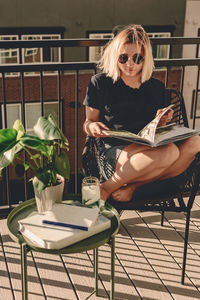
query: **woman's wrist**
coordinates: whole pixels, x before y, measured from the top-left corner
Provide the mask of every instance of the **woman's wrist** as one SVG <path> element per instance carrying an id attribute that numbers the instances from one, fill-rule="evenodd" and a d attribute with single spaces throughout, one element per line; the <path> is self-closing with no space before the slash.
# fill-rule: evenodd
<path id="1" fill-rule="evenodd" d="M 90 136 L 92 135 L 90 129 L 90 124 L 93 122 L 90 120 L 86 120 L 84 123 L 83 127 L 86 134 Z"/>

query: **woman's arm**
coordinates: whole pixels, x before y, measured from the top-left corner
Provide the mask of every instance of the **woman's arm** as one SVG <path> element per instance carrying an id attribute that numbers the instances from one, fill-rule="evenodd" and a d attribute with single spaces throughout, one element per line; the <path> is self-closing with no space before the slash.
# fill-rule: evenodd
<path id="1" fill-rule="evenodd" d="M 99 137 L 105 137 L 107 136 L 102 133 L 102 129 L 106 130 L 110 130 L 109 129 L 104 123 L 100 122 L 99 123 L 100 110 L 87 106 L 86 107 L 86 119 L 83 125 L 83 128 L 86 134 L 90 136 Z"/>

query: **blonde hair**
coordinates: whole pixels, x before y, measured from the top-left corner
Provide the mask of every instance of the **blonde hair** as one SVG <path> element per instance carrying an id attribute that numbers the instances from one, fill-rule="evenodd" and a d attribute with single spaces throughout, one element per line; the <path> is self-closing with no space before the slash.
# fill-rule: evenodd
<path id="1" fill-rule="evenodd" d="M 151 43 L 147 34 L 141 25 L 129 25 L 119 32 L 105 47 L 103 55 L 98 64 L 99 69 L 107 75 L 107 76 L 112 78 L 114 82 L 118 80 L 120 76 L 120 70 L 118 66 L 118 60 L 122 46 L 129 44 L 136 43 L 139 49 L 141 47 L 144 52 L 144 60 L 141 77 L 141 81 L 142 83 L 148 80 L 151 76 L 153 71 L 154 65 Z"/>

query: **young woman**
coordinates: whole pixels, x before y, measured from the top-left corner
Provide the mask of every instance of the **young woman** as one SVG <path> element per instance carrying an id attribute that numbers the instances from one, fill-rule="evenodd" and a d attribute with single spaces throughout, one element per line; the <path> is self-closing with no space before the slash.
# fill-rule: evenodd
<path id="1" fill-rule="evenodd" d="M 200 137 L 196 136 L 175 144 L 173 143 L 155 148 L 134 143 L 132 144 L 115 139 L 106 137 L 102 132 L 102 130 L 114 129 L 131 131 L 137 133 L 158 114 L 165 105 L 164 100 L 165 87 L 163 83 L 152 77 L 152 73 L 154 65 L 150 41 L 142 26 L 138 25 L 130 25 L 117 34 L 111 42 L 106 47 L 99 65 L 102 72 L 92 77 L 88 86 L 87 93 L 84 102 L 86 106 L 86 119 L 83 127 L 86 134 L 101 140 L 101 146 L 99 149 L 101 173 L 104 179 L 101 185 L 101 199 L 106 201 L 112 194 L 112 198 L 117 201 L 128 201 L 131 199 L 135 189 L 146 183 L 157 180 L 161 180 L 177 176 L 186 170 L 194 158 L 195 154 L 200 150 Z M 171 120 L 174 111 L 170 111 L 168 114 L 163 116 L 160 123 L 162 125 Z"/>

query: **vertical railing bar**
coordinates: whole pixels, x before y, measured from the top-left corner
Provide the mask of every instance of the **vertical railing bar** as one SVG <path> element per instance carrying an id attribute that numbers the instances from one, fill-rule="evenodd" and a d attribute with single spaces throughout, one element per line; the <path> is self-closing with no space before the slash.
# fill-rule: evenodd
<path id="1" fill-rule="evenodd" d="M 195 128 L 196 118 L 197 103 L 198 97 L 199 84 L 200 72 L 200 68 L 198 67 L 197 79 L 196 84 L 195 96 L 194 103 L 194 107 L 193 122 L 193 129 Z"/>
<path id="2" fill-rule="evenodd" d="M 94 73 L 97 74 L 97 66 L 95 66 L 94 69 Z"/>
<path id="3" fill-rule="evenodd" d="M 180 91 L 182 95 L 183 93 L 184 79 L 185 75 L 185 66 L 182 66 L 182 73 L 181 78 L 181 82 Z"/>
<path id="4" fill-rule="evenodd" d="M 19 64 L 22 64 L 22 48 L 19 48 Z"/>
<path id="5" fill-rule="evenodd" d="M 4 116 L 5 128 L 7 128 L 7 116 L 6 99 L 6 89 L 5 78 L 5 74 L 6 73 L 2 72 L 2 91 L 3 95 L 4 111 Z M 11 206 L 9 184 L 9 167 L 7 167 L 4 172 L 5 172 L 5 177 L 2 178 L 5 178 L 5 198 L 10 209 Z"/>
<path id="6" fill-rule="evenodd" d="M 21 91 L 22 95 L 21 93 L 22 99 L 22 122 L 24 126 L 25 130 L 26 128 L 26 123 L 25 108 L 25 96 L 24 81 L 24 73 L 22 72 L 20 72 L 21 82 Z"/>
<path id="7" fill-rule="evenodd" d="M 44 88 L 43 84 L 44 86 L 43 71 L 40 71 L 40 93 L 41 109 L 41 115 L 44 116 Z"/>
<path id="8" fill-rule="evenodd" d="M 79 192 L 78 191 L 78 157 L 78 133 L 79 135 L 78 129 L 79 117 L 78 119 L 79 107 L 79 70 L 76 70 L 76 74 L 75 78 L 76 84 L 76 93 L 75 110 L 75 193 Z"/>
<path id="9" fill-rule="evenodd" d="M 22 105 L 22 122 L 25 129 L 26 131 L 26 122 L 25 105 L 25 93 L 24 76 L 24 72 L 20 72 L 21 84 L 21 89 Z M 25 200 L 29 199 L 28 198 L 27 185 L 28 181 L 27 174 L 25 171 L 24 178 L 24 192 Z M 26 152 L 24 152 L 24 160 L 26 160 Z"/>
<path id="10" fill-rule="evenodd" d="M 199 68 L 198 66 L 198 70 L 197 79 L 195 93 L 194 101 L 194 105 L 193 120 L 193 129 L 195 128 L 196 118 L 197 103 L 198 97 L 198 93 L 199 77 Z M 196 52 L 195 57 L 198 58 L 199 46 L 199 44 L 197 44 L 196 47 Z"/>
<path id="11" fill-rule="evenodd" d="M 198 58 L 199 50 L 199 44 L 197 44 L 196 47 L 196 53 L 195 57 Z"/>
<path id="12" fill-rule="evenodd" d="M 7 127 L 7 114 L 6 99 L 6 95 L 5 80 L 5 74 L 6 73 L 2 72 L 2 89 L 3 95 L 4 111 L 4 125 L 6 129 Z"/>
<path id="13" fill-rule="evenodd" d="M 59 129 L 60 127 L 62 131 L 63 130 L 62 126 L 61 117 L 61 71 L 58 71 L 58 121 Z"/>
<path id="14" fill-rule="evenodd" d="M 168 87 L 169 77 L 169 69 L 167 66 L 166 77 L 165 82 L 165 86 Z"/>

